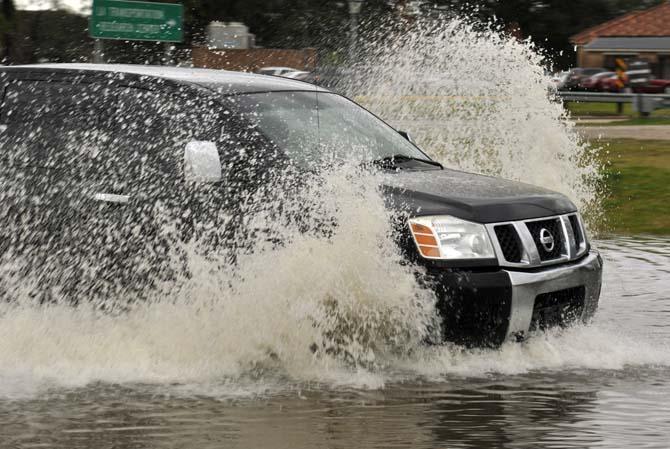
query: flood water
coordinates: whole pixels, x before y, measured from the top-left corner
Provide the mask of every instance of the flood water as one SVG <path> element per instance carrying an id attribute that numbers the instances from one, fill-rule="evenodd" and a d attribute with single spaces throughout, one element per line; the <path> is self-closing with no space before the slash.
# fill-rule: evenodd
<path id="1" fill-rule="evenodd" d="M 329 382 L 300 380 L 267 367 L 234 379 L 224 377 L 206 382 L 97 382 L 69 387 L 67 378 L 33 390 L 17 380 L 16 373 L 7 378 L 8 366 L 3 367 L 0 407 L 0 447 L 126 448 L 190 448 L 237 447 L 241 448 L 386 447 L 669 447 L 670 432 L 670 238 L 618 238 L 596 242 L 607 262 L 600 310 L 594 325 L 507 346 L 495 351 L 462 351 L 456 348 L 431 348 L 421 355 L 407 358 L 408 367 L 398 364 L 367 373 L 334 371 Z M 53 377 L 73 375 L 53 364 Z M 81 340 L 82 347 L 95 343 Z M 21 350 L 30 354 L 31 346 Z"/>

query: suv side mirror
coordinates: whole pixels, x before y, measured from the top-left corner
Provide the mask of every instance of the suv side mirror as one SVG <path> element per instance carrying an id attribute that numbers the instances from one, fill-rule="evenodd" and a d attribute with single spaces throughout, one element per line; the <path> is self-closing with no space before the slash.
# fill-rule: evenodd
<path id="1" fill-rule="evenodd" d="M 408 141 L 411 143 L 415 143 L 414 142 L 412 138 L 408 132 L 406 131 L 399 130 L 398 133 Z"/>
<path id="2" fill-rule="evenodd" d="M 187 181 L 200 182 L 216 182 L 222 180 L 222 169 L 219 154 L 215 143 L 210 141 L 191 141 L 186 144 L 184 155 L 184 174 Z"/>

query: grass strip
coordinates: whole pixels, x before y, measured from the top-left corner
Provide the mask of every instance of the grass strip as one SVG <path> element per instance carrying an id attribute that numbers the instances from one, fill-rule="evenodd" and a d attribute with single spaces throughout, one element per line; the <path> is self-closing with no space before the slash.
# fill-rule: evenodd
<path id="1" fill-rule="evenodd" d="M 623 139 L 598 141 L 599 156 L 606 166 L 606 181 L 608 185 L 609 194 L 604 200 L 603 204 L 608 221 L 608 227 L 613 233 L 632 235 L 645 234 L 670 235 L 670 141 Z"/>

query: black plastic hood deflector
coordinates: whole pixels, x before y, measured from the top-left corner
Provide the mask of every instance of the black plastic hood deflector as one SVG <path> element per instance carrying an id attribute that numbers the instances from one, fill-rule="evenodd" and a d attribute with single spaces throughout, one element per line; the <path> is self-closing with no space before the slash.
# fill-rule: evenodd
<path id="1" fill-rule="evenodd" d="M 386 194 L 392 208 L 404 211 L 413 216 L 438 215 L 450 215 L 474 222 L 489 223 L 536 218 L 567 213 L 576 211 L 575 205 L 564 195 L 528 184 L 448 169 L 442 170 L 406 171 L 386 172 L 381 190 Z"/>

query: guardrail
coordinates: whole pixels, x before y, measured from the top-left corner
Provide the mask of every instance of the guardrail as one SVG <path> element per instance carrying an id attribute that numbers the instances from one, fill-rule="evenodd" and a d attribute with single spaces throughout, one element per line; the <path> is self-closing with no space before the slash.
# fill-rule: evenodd
<path id="1" fill-rule="evenodd" d="M 613 93 L 588 92 L 558 91 L 558 96 L 562 98 L 564 102 L 587 102 L 612 103 L 617 105 L 617 112 L 621 114 L 623 105 L 630 102 L 633 106 L 633 110 L 637 112 L 643 117 L 647 117 L 652 112 L 657 109 L 670 108 L 670 95 L 660 94 Z"/>

